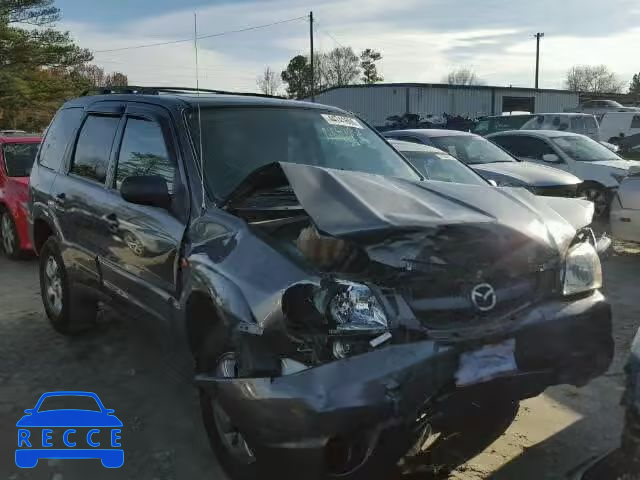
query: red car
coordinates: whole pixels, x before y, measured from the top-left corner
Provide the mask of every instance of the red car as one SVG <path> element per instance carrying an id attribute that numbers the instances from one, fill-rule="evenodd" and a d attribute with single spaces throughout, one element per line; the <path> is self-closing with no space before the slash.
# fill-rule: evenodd
<path id="1" fill-rule="evenodd" d="M 41 136 L 31 136 L 20 134 L 6 134 L 0 131 L 0 243 L 6 256 L 12 259 L 18 258 L 21 254 L 32 249 L 28 234 L 27 219 L 28 189 L 29 177 L 41 140 Z"/>

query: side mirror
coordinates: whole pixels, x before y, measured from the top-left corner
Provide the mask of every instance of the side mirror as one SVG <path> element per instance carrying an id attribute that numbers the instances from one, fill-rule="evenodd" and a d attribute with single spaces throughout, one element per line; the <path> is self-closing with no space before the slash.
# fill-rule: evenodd
<path id="1" fill-rule="evenodd" d="M 489 184 L 493 186 L 494 187 L 498 187 L 498 183 L 494 180 L 492 179 L 488 179 L 490 180 L 487 180 Z"/>
<path id="2" fill-rule="evenodd" d="M 26 409 L 25 408 L 24 413 L 28 414 L 32 414 L 34 411 L 34 409 Z"/>
<path id="3" fill-rule="evenodd" d="M 115 413 L 115 410 L 113 409 L 105 409 L 104 413 L 107 414 L 111 414 Z"/>
<path id="4" fill-rule="evenodd" d="M 551 153 L 553 154 L 544 154 L 542 157 L 543 161 L 550 163 L 560 163 L 561 161 L 560 157 L 556 154 Z"/>
<path id="5" fill-rule="evenodd" d="M 168 209 L 171 203 L 171 195 L 169 194 L 167 182 L 161 176 L 153 175 L 142 175 L 126 177 L 123 181 L 120 188 L 120 192 L 123 199 L 128 202 L 141 205 L 145 205 Z"/>

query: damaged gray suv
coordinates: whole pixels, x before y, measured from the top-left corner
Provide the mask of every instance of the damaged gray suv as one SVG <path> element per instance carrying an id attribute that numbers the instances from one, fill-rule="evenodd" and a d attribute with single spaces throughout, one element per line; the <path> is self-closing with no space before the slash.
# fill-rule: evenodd
<path id="1" fill-rule="evenodd" d="M 50 125 L 31 174 L 30 230 L 39 256 L 42 299 L 51 325 L 67 335 L 90 327 L 100 302 L 110 302 L 157 319 L 191 350 L 205 428 L 218 459 L 232 479 L 254 478 L 263 471 L 308 478 L 373 478 L 387 474 L 403 457 L 438 462 L 428 454 L 449 437 L 489 440 L 489 431 L 503 431 L 514 417 L 518 402 L 559 383 L 582 385 L 606 371 L 613 354 L 610 307 L 600 292 L 603 274 L 590 225 L 594 207 L 584 200 L 535 196 L 523 189 L 493 187 L 452 157 L 435 155 L 425 164 L 431 179 L 424 179 L 396 150 L 361 120 L 339 109 L 314 104 L 215 92 L 197 95 L 175 90 L 134 89 L 78 98 L 65 104 Z"/>

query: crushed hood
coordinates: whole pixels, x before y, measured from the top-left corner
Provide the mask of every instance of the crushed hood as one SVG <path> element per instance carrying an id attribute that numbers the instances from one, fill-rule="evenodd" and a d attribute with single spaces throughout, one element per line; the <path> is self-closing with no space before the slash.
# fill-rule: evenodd
<path id="1" fill-rule="evenodd" d="M 227 200 L 227 205 L 232 207 L 257 192 L 289 185 L 300 204 L 321 232 L 336 237 L 349 237 L 376 236 L 399 230 L 410 231 L 449 225 L 496 224 L 522 233 L 557 251 L 564 252 L 574 237 L 577 229 L 590 224 L 593 209 L 588 202 L 571 199 L 537 197 L 524 189 L 500 188 L 431 181 L 415 181 L 358 172 L 337 170 L 300 164 L 281 163 L 264 166 L 247 177 Z"/>

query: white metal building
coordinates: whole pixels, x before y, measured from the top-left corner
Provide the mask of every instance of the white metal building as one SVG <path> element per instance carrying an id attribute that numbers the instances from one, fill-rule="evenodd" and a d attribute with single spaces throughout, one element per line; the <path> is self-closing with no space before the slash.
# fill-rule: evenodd
<path id="1" fill-rule="evenodd" d="M 548 113 L 563 112 L 567 108 L 577 107 L 579 100 L 578 94 L 570 91 L 486 86 L 464 86 L 441 84 L 402 83 L 358 85 L 331 88 L 315 95 L 315 102 L 339 107 L 357 114 L 374 126 L 383 126 L 389 116 L 410 113 L 426 117 L 430 115 L 441 116 L 445 113 L 449 115 L 458 115 L 474 118 L 486 115 L 497 115 L 504 112 L 525 111 L 536 113 Z"/>

